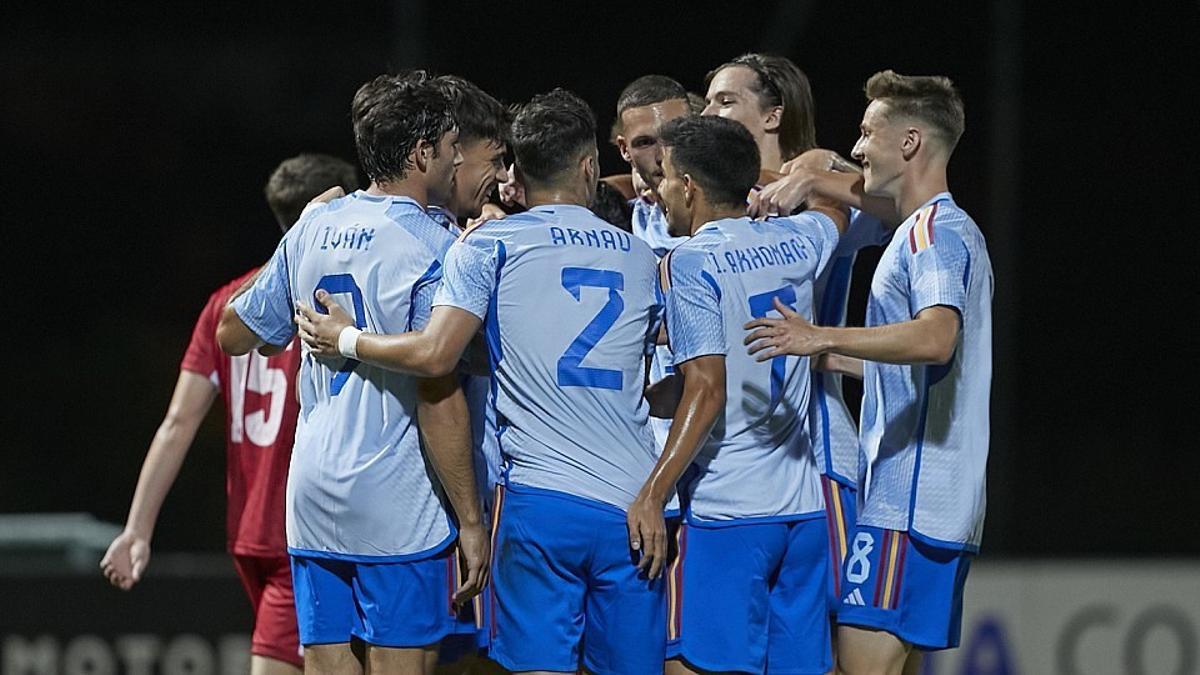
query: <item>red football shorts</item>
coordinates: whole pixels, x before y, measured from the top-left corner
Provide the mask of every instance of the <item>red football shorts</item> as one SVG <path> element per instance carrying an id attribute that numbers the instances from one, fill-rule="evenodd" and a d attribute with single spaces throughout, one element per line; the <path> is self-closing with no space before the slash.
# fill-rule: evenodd
<path id="1" fill-rule="evenodd" d="M 303 669 L 304 661 L 300 646 L 289 559 L 285 556 L 277 557 L 266 557 L 234 555 L 234 563 L 243 585 L 252 603 L 255 616 L 251 654 L 284 661 Z"/>

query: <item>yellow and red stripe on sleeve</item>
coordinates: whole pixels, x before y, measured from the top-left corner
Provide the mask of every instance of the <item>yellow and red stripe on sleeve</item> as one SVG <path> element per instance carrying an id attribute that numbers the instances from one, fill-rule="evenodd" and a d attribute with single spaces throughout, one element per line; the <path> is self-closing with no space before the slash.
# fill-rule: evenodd
<path id="1" fill-rule="evenodd" d="M 916 254 L 934 245 L 934 222 L 937 211 L 937 203 L 935 202 L 918 213 L 916 221 L 908 233 L 910 252 Z"/>

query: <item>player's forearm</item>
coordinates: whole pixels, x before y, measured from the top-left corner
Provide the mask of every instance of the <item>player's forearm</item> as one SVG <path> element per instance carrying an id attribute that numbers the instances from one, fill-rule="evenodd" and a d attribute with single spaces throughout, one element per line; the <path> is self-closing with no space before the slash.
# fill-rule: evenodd
<path id="1" fill-rule="evenodd" d="M 465 397 L 454 375 L 426 381 L 420 385 L 417 416 L 421 434 L 425 442 L 426 454 L 437 475 L 461 525 L 475 525 L 481 523 L 481 508 L 475 478 L 470 420 Z"/>
<path id="2" fill-rule="evenodd" d="M 141 470 L 126 523 L 126 529 L 148 539 L 152 536 L 160 509 L 183 464 L 202 418 L 179 418 L 168 415 L 158 429 L 148 451 Z"/>
<path id="3" fill-rule="evenodd" d="M 834 353 L 827 353 L 820 356 L 817 364 L 817 368 L 824 372 L 847 375 L 855 378 L 861 380 L 863 376 L 863 359 L 857 358 L 849 357 Z"/>
<path id="4" fill-rule="evenodd" d="M 412 332 L 390 335 L 371 333 L 361 333 L 356 342 L 357 359 L 362 362 L 390 370 L 422 377 L 440 377 L 452 371 L 457 363 L 459 355 L 450 355 L 447 350 L 439 348 L 435 339 L 426 332 Z"/>
<path id="5" fill-rule="evenodd" d="M 822 351 L 844 356 L 884 363 L 901 364 L 944 364 L 952 358 L 957 336 L 957 325 L 950 326 L 943 320 L 917 319 L 905 322 L 874 327 L 834 328 L 820 328 Z"/>
<path id="6" fill-rule="evenodd" d="M 856 208 L 874 216 L 886 223 L 895 224 L 901 221 L 894 202 L 890 199 L 867 195 L 863 190 L 863 178 L 862 174 L 830 171 L 823 171 L 816 174 L 812 182 L 814 194 Z"/>
<path id="7" fill-rule="evenodd" d="M 657 503 L 666 503 L 678 481 L 708 437 L 726 402 L 724 357 L 701 357 L 701 359 L 720 359 L 719 368 L 705 368 L 687 367 L 692 363 L 685 363 L 679 368 L 683 373 L 684 382 L 682 394 L 672 422 L 664 450 L 641 491 Z"/>

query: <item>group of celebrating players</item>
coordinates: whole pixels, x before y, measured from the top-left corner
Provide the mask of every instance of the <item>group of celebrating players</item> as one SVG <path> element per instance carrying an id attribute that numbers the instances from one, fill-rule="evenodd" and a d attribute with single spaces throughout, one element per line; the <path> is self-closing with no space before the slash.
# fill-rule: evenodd
<path id="1" fill-rule="evenodd" d="M 352 166 L 330 157 L 304 154 L 279 166 L 266 191 L 286 234 L 268 263 L 214 293 L 198 322 L 169 412 L 148 453 L 125 530 L 101 563 L 111 582 L 128 589 L 144 572 L 156 515 L 199 422 L 219 390 L 225 393 L 229 426 L 230 549 L 256 610 L 252 671 L 429 672 L 457 646 L 514 672 L 900 673 L 917 667 L 920 652 L 958 645 L 964 582 L 982 535 L 990 385 L 992 273 L 983 236 L 948 192 L 946 166 L 965 125 L 961 97 L 947 78 L 877 73 L 866 82 L 867 105 L 850 161 L 815 146 L 812 94 L 805 74 L 783 57 L 748 53 L 709 72 L 702 106 L 671 78 L 649 74 L 627 85 L 618 100 L 612 139 L 633 170 L 626 176 L 600 178 L 595 114 L 573 93 L 558 88 L 511 110 L 463 78 L 412 73 L 380 76 L 359 88 L 351 107 L 358 160 L 371 185 L 356 191 Z M 851 271 L 859 249 L 885 245 L 870 291 L 865 327 L 845 327 Z M 862 378 L 864 396 L 857 426 L 842 398 L 842 375 Z"/>

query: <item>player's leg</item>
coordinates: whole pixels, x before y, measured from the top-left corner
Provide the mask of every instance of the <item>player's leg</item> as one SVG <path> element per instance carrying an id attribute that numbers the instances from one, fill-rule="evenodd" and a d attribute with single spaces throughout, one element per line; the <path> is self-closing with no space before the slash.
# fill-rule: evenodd
<path id="1" fill-rule="evenodd" d="M 592 508 L 593 513 L 580 515 L 591 518 L 594 544 L 585 609 L 583 665 L 587 672 L 600 674 L 617 673 L 660 673 L 662 669 L 666 654 L 667 632 L 667 579 L 660 575 L 657 579 L 651 580 L 637 570 L 637 556 L 629 545 L 629 534 L 625 515 L 615 510 Z"/>
<path id="2" fill-rule="evenodd" d="M 291 560 L 292 576 L 299 640 L 304 647 L 304 668 L 306 673 L 361 673 L 364 669 L 364 654 L 352 647 L 352 634 L 357 626 L 357 615 L 351 586 L 353 570 L 351 564 L 339 561 L 293 556 Z"/>
<path id="3" fill-rule="evenodd" d="M 251 645 L 251 675 L 295 675 L 304 668 L 304 660 L 300 646 L 290 564 L 286 556 L 271 558 L 256 558 L 256 567 L 259 571 L 262 590 L 256 609 L 254 628 Z"/>
<path id="4" fill-rule="evenodd" d="M 529 488 L 503 490 L 501 494 L 493 552 L 490 657 L 511 672 L 577 672 L 584 625 L 584 597 L 586 588 L 583 567 L 590 553 L 593 531 L 576 517 L 581 507 L 575 499 Z"/>
<path id="5" fill-rule="evenodd" d="M 922 650 L 913 648 L 909 653 L 904 664 L 902 671 L 903 675 L 920 675 L 923 663 L 923 654 Z"/>
<path id="6" fill-rule="evenodd" d="M 787 524 L 767 523 L 704 527 L 689 525 L 683 554 L 680 637 L 680 654 L 682 663 L 670 664 L 674 673 L 684 668 L 700 671 L 727 671 L 762 672 L 766 666 L 770 609 L 769 582 L 781 563 L 787 546 Z"/>
<path id="7" fill-rule="evenodd" d="M 454 628 L 455 616 L 452 605 L 454 575 L 452 549 L 448 549 L 435 556 L 411 561 L 380 563 L 354 563 L 353 594 L 361 624 L 353 633 L 367 645 L 367 672 L 417 674 L 430 674 L 436 668 L 438 645 Z"/>
<path id="8" fill-rule="evenodd" d="M 273 658 L 263 656 L 256 654 L 251 654 L 250 675 L 298 675 L 303 672 L 302 668 L 288 662 Z"/>
<path id="9" fill-rule="evenodd" d="M 839 656 L 838 661 L 838 672 L 847 675 L 901 675 L 908 654 L 912 646 L 885 630 L 842 625 L 838 629 Z"/>
<path id="10" fill-rule="evenodd" d="M 434 672 L 437 664 L 438 649 L 436 644 L 413 648 L 392 648 L 367 645 L 367 675 L 374 673 L 402 675 L 428 675 Z"/>
<path id="11" fill-rule="evenodd" d="M 824 516 L 788 523 L 787 550 L 770 588 L 770 610 L 768 660 L 772 672 L 801 673 L 825 673 L 834 668 L 828 612 L 827 585 L 828 581 L 827 530 Z"/>
<path id="12" fill-rule="evenodd" d="M 944 649 L 957 646 L 960 637 L 963 588 L 973 553 L 934 546 L 912 539 L 908 532 L 860 526 L 852 540 L 846 565 L 843 603 L 839 611 L 839 668 L 846 673 L 902 673 L 912 651 Z"/>

